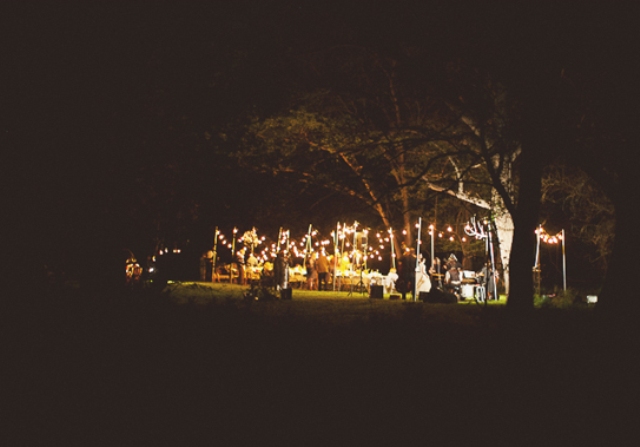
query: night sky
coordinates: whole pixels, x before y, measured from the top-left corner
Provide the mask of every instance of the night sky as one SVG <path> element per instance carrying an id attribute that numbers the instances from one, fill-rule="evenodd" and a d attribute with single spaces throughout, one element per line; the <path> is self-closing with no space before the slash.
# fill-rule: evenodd
<path id="1" fill-rule="evenodd" d="M 622 67 L 629 56 L 624 49 L 629 40 L 630 3 L 618 3 L 614 12 L 603 5 L 586 9 L 584 5 L 522 2 L 394 2 L 376 1 L 332 2 L 290 1 L 176 2 L 10 2 L 2 5 L 2 114 L 3 176 L 7 214 L 16 231 L 11 241 L 17 253 L 88 258 L 106 247 L 121 245 L 148 253 L 153 224 L 148 217 L 161 214 L 167 241 L 190 238 L 199 249 L 207 244 L 214 225 L 247 227 L 253 224 L 272 232 L 280 224 L 306 226 L 313 217 L 323 226 L 334 222 L 336 215 L 351 211 L 355 219 L 370 212 L 347 200 L 320 200 L 329 208 L 305 209 L 309 202 L 325 197 L 326 191 L 306 190 L 296 196 L 297 185 L 240 170 L 226 157 L 235 144 L 222 135 L 253 112 L 264 116 L 281 109 L 293 91 L 317 86 L 299 59 L 316 51 L 340 45 L 368 46 L 392 53 L 398 48 L 415 46 L 428 49 L 433 58 L 469 54 L 479 66 L 487 62 L 513 75 L 535 66 L 543 71 L 550 58 L 562 57 L 585 73 L 592 63 L 598 76 L 608 71 L 600 66 L 604 54 Z M 613 94 L 623 95 L 609 78 L 602 81 Z M 547 54 L 545 49 L 564 45 L 572 51 Z M 197 208 L 197 220 L 184 217 Z M 149 196 L 172 198 L 165 201 L 148 200 Z"/>

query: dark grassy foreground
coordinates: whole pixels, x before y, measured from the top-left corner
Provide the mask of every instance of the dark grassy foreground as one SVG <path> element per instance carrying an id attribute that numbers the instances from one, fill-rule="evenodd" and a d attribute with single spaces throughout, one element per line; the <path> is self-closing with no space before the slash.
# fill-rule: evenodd
<path id="1" fill-rule="evenodd" d="M 637 422 L 639 368 L 636 331 L 626 326 L 600 322 L 590 310 L 537 310 L 529 320 L 516 320 L 502 307 L 389 302 L 373 303 L 366 299 L 341 300 L 246 303 L 234 298 L 177 304 L 166 296 L 124 296 L 75 292 L 16 297 L 3 303 L 1 328 L 5 342 L 3 396 L 6 445 L 221 445 L 424 445 L 433 440 L 439 445 L 627 445 Z"/>

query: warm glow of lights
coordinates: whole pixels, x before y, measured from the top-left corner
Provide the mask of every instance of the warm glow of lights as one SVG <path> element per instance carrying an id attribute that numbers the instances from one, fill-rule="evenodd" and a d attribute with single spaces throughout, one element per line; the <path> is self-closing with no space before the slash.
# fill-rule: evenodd
<path id="1" fill-rule="evenodd" d="M 452 232 L 453 230 L 451 226 L 448 226 L 447 228 L 447 232 Z"/>
<path id="2" fill-rule="evenodd" d="M 548 244 L 559 244 L 562 239 L 562 232 L 560 232 L 555 235 L 549 235 L 545 230 L 540 227 L 535 230 L 535 232 L 538 236 L 540 240 L 541 241 Z"/>

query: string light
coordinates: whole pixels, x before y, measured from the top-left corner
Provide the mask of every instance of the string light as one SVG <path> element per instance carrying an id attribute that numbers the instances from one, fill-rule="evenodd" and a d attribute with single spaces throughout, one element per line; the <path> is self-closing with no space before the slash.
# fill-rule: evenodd
<path id="1" fill-rule="evenodd" d="M 562 232 L 560 232 L 554 235 L 551 235 L 545 231 L 542 227 L 540 227 L 535 230 L 535 232 L 539 237 L 542 242 L 552 245 L 560 243 L 562 240 Z"/>
<path id="2" fill-rule="evenodd" d="M 330 232 L 330 236 L 325 240 L 317 229 L 303 235 L 295 240 L 290 237 L 291 230 L 281 229 L 279 244 L 264 236 L 258 236 L 254 229 L 247 231 L 239 231 L 239 227 L 232 227 L 232 237 L 227 238 L 221 231 L 217 230 L 217 235 L 220 246 L 233 250 L 236 243 L 256 247 L 262 244 L 269 244 L 259 255 L 266 260 L 276 256 L 278 246 L 290 252 L 293 257 L 302 257 L 324 250 L 326 246 L 334 244 L 338 247 L 338 242 L 342 240 L 342 247 L 351 251 L 356 250 L 356 235 L 361 232 L 364 238 L 362 252 L 358 255 L 352 252 L 351 256 L 361 256 L 367 259 L 383 260 L 382 251 L 391 249 L 387 256 L 394 260 L 398 257 L 393 249 L 393 228 L 382 230 L 372 230 L 366 227 L 361 229 L 362 224 L 356 221 L 351 225 L 338 223 L 337 228 Z M 445 238 L 452 242 L 456 241 L 467 242 L 467 237 L 458 237 L 455 232 L 455 225 L 449 225 L 443 226 L 444 230 L 436 232 L 435 224 L 429 224 L 428 233 L 432 238 L 436 233 L 439 238 Z M 543 234 L 540 239 L 549 244 L 559 243 L 561 239 L 561 234 L 554 236 Z M 375 235 L 378 243 L 365 242 L 369 235 Z M 401 233 L 406 236 L 409 232 L 404 228 Z M 469 223 L 464 228 L 468 236 Z M 417 241 L 418 245 L 424 241 Z M 310 245 L 305 248 L 306 243 Z M 416 224 L 416 229 L 420 225 Z"/>

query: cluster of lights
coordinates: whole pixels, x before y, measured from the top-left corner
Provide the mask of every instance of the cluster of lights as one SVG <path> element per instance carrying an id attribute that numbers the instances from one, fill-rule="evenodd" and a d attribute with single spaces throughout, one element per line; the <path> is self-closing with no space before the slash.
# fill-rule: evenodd
<path id="1" fill-rule="evenodd" d="M 562 240 L 562 232 L 560 232 L 555 235 L 551 235 L 549 234 L 540 226 L 539 228 L 535 230 L 535 232 L 538 236 L 540 240 L 541 241 L 548 244 L 559 244 Z"/>
<path id="2" fill-rule="evenodd" d="M 454 231 L 452 225 L 447 225 L 445 232 L 441 231 L 437 232 L 437 238 L 444 238 L 446 237 L 449 241 L 454 242 L 458 237 L 462 243 L 468 242 L 466 236 L 459 237 Z M 429 227 L 428 235 L 434 235 L 435 228 L 433 224 L 432 223 Z M 465 231 L 466 233 L 466 226 Z"/>
<path id="3" fill-rule="evenodd" d="M 391 257 L 395 260 L 396 256 L 394 248 L 394 233 L 392 228 L 382 231 L 375 231 L 376 244 L 369 240 L 370 229 L 364 228 L 359 230 L 360 224 L 356 221 L 351 225 L 337 223 L 337 231 L 331 231 L 331 239 L 321 239 L 318 231 L 314 229 L 303 236 L 299 242 L 290 238 L 290 230 L 280 231 L 278 244 L 274 243 L 255 254 L 257 258 L 266 261 L 276 257 L 278 249 L 283 248 L 296 258 L 304 258 L 320 251 L 328 252 L 333 242 L 335 253 L 343 253 L 343 257 L 355 260 L 368 259 L 382 261 L 384 252 L 389 249 Z M 216 229 L 214 242 L 235 252 L 236 243 L 256 247 L 265 243 L 266 237 L 257 235 L 255 228 L 244 232 L 242 236 L 238 237 L 238 227 L 233 227 L 230 241 L 221 231 Z M 457 236 L 453 231 L 452 225 L 448 225 L 445 232 L 438 232 L 437 237 L 442 238 L 446 236 L 452 243 Z M 545 233 L 541 236 L 542 240 L 548 243 L 556 243 L 561 236 L 550 236 Z M 359 252 L 355 246 L 358 234 L 363 236 L 363 252 Z M 169 252 L 169 248 L 162 248 L 157 254 L 162 255 Z M 434 225 L 429 225 L 429 235 L 433 234 L 435 229 Z M 182 253 L 179 248 L 173 248 L 172 252 L 176 254 Z M 467 242 L 467 237 L 460 237 L 461 242 Z M 407 234 L 406 230 L 402 230 L 403 235 Z"/>

